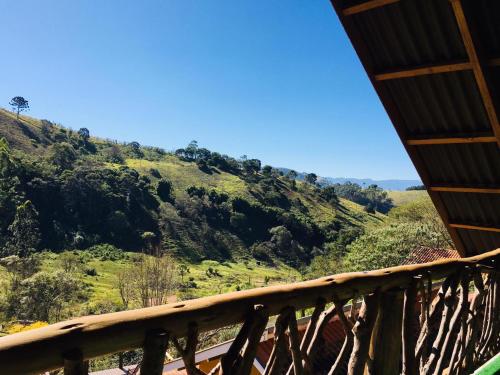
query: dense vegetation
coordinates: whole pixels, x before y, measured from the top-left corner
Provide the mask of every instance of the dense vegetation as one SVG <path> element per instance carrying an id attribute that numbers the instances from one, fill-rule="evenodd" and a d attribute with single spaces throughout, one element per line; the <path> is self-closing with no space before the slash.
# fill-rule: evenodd
<path id="1" fill-rule="evenodd" d="M 177 298 L 186 299 L 353 270 L 374 268 L 397 264 L 417 245 L 447 246 L 451 243 L 428 198 L 420 191 L 388 193 L 374 185 L 365 188 L 349 183 L 319 188 L 315 173 L 306 174 L 300 181 L 297 172 L 290 170 L 284 172 L 245 156 L 235 158 L 202 148 L 194 141 L 185 147 L 171 152 L 133 142 L 127 144 L 92 137 L 88 129 L 71 130 L 45 120 L 41 121 L 0 110 L 0 285 L 0 322 L 10 322 L 3 328 L 10 333 L 77 315 L 101 313 L 162 303 Z M 392 200 L 406 203 L 395 208 Z"/>
<path id="2" fill-rule="evenodd" d="M 262 166 L 260 160 L 243 157 L 237 159 L 202 148 L 194 140 L 185 148 L 170 153 L 158 148 L 141 146 L 136 142 L 125 144 L 93 138 L 85 127 L 75 131 L 54 124 L 46 120 L 39 121 L 23 117 L 19 120 L 4 110 L 0 114 L 2 140 L 0 144 L 0 256 L 17 255 L 24 256 L 43 250 L 85 249 L 100 244 L 109 244 L 128 251 L 142 251 L 151 242 L 193 262 L 204 259 L 227 260 L 249 256 L 271 264 L 275 261 L 284 261 L 296 267 L 306 264 L 316 255 L 320 254 L 344 232 L 362 232 L 366 223 L 376 221 L 378 216 L 365 214 L 350 203 L 338 200 L 338 196 L 369 206 L 368 213 L 386 212 L 389 200 L 379 188 L 356 189 L 356 194 L 347 194 L 348 186 L 320 189 L 315 185 L 316 175 L 308 174 L 305 182 L 296 182 L 293 170 L 284 176 L 280 171 L 269 166 Z M 183 175 L 196 174 L 189 182 L 168 170 L 173 164 L 181 167 Z"/>

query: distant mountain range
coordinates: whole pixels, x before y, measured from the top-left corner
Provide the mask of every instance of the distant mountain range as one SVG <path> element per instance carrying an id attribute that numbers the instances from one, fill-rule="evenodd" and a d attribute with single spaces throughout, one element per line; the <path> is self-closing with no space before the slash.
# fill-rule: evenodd
<path id="1" fill-rule="evenodd" d="M 363 187 L 373 184 L 377 185 L 385 190 L 389 190 L 402 191 L 406 190 L 410 186 L 422 185 L 422 181 L 418 180 L 391 179 L 385 180 L 376 180 L 369 178 L 364 178 L 334 177 L 324 177 L 318 176 L 318 183 L 323 186 L 326 186 L 338 183 L 342 184 L 349 181 L 358 184 Z M 303 180 L 306 173 L 302 172 L 298 174 L 298 179 Z M 290 169 L 288 168 L 278 168 L 286 174 Z"/>

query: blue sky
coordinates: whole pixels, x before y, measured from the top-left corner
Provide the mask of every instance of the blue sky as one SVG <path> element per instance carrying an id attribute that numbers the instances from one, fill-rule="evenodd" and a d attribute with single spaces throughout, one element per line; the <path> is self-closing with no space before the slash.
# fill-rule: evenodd
<path id="1" fill-rule="evenodd" d="M 3 52 L 0 61 L 0 106 L 7 107 L 11 96 L 22 95 L 30 100 L 30 115 L 51 120 L 72 128 L 87 127 L 94 135 L 158 146 L 171 150 L 185 145 L 194 138 L 201 146 L 237 157 L 244 154 L 261 159 L 265 163 L 334 177 L 417 178 L 416 173 L 352 48 L 328 0 L 115 0 L 45 0 L 1 0 L 0 31 Z"/>

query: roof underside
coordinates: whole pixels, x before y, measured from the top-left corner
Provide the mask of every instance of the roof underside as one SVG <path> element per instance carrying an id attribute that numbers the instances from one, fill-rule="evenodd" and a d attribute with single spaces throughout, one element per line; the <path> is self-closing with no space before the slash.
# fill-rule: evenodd
<path id="1" fill-rule="evenodd" d="M 416 167 L 451 235 L 457 248 L 462 255 L 473 255 L 500 247 L 500 127 L 497 114 L 500 107 L 495 95 L 500 89 L 500 0 L 332 0 L 334 7 L 407 151 Z"/>

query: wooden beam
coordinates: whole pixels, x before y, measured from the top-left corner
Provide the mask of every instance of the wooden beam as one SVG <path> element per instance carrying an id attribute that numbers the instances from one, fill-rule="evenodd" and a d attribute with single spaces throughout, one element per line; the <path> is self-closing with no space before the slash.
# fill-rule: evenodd
<path id="1" fill-rule="evenodd" d="M 429 189 L 432 191 L 440 192 L 461 193 L 471 193 L 492 194 L 500 194 L 500 188 L 489 188 L 467 187 L 459 187 L 439 186 L 431 186 Z"/>
<path id="2" fill-rule="evenodd" d="M 483 101 L 484 106 L 494 133 L 500 147 L 500 124 L 494 104 L 492 96 L 486 80 L 482 65 L 477 52 L 477 46 L 472 36 L 463 8 L 461 0 L 450 0 L 464 44 L 466 50 L 470 61 L 472 65 L 473 71 L 478 88 Z"/>
<path id="3" fill-rule="evenodd" d="M 500 228 L 496 227 L 492 227 L 480 226 L 464 224 L 452 223 L 448 224 L 453 228 L 462 229 L 473 230 L 482 231 L 495 232 L 500 233 Z"/>
<path id="4" fill-rule="evenodd" d="M 374 77 L 376 81 L 381 81 L 413 77 L 425 75 L 438 74 L 445 73 L 468 70 L 472 70 L 472 64 L 469 62 L 463 62 L 461 63 L 447 64 L 439 65 L 435 65 L 416 68 L 410 69 L 398 70 L 376 74 Z"/>
<path id="5" fill-rule="evenodd" d="M 370 373 L 376 374 L 393 375 L 400 375 L 400 364 L 398 360 L 387 360 L 401 357 L 402 337 L 403 301 L 403 292 L 399 290 L 385 292 L 381 295 L 379 311 L 373 329 L 370 345 L 369 355 Z"/>
<path id="6" fill-rule="evenodd" d="M 398 0 L 370 0 L 372 1 L 367 1 L 363 3 L 346 8 L 342 11 L 343 15 L 345 16 L 349 16 L 351 15 L 360 13 L 377 8 L 398 2 L 400 1 Z"/>
<path id="7" fill-rule="evenodd" d="M 489 65 L 491 67 L 495 67 L 500 66 L 500 58 L 495 58 L 488 60 L 487 65 Z"/>
<path id="8" fill-rule="evenodd" d="M 406 144 L 410 146 L 433 145 L 456 144 L 486 143 L 496 143 L 498 139 L 494 136 L 473 136 L 469 137 L 462 137 L 440 138 L 414 139 L 407 139 Z"/>

